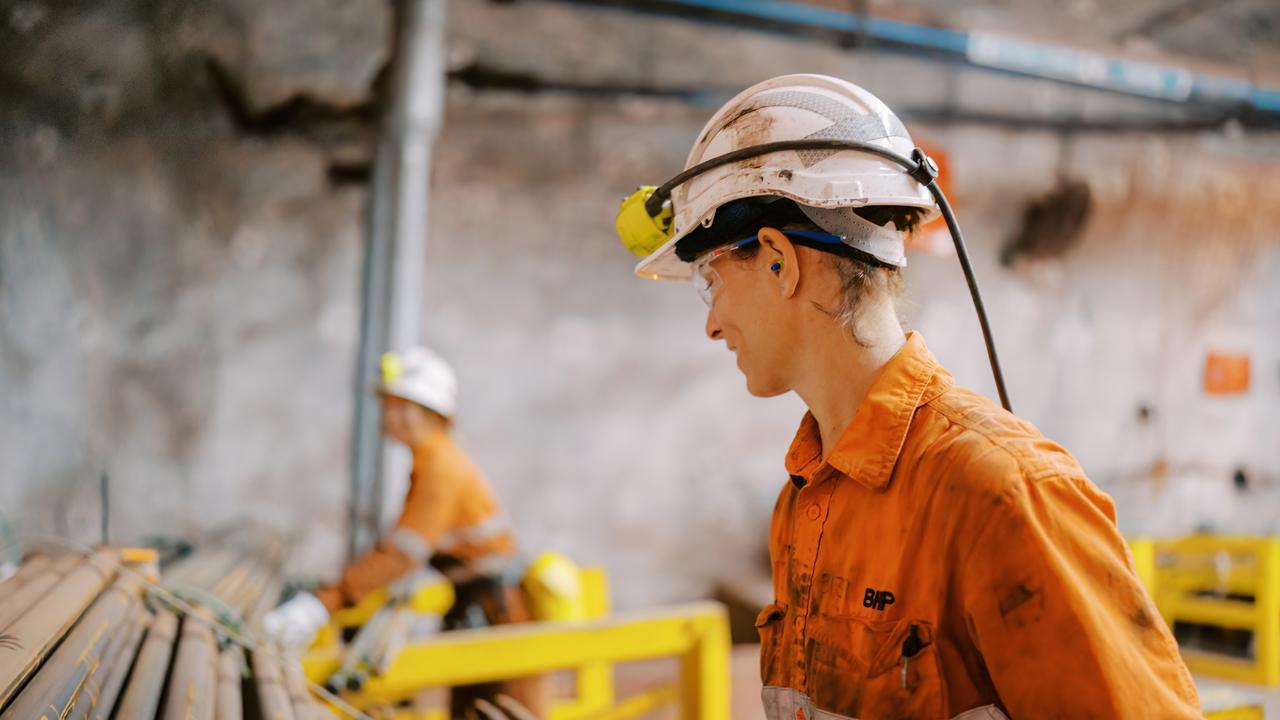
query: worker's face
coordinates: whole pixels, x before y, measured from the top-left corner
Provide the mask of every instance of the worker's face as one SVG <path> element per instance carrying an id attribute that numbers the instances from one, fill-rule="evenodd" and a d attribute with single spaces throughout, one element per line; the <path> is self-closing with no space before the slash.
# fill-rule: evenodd
<path id="1" fill-rule="evenodd" d="M 389 395 L 382 395 L 382 427 L 386 435 L 397 441 L 411 446 L 430 430 L 430 420 L 427 410 L 419 405 L 405 399 Z"/>
<path id="2" fill-rule="evenodd" d="M 706 335 L 713 340 L 722 340 L 735 355 L 738 368 L 744 374 L 749 392 L 760 397 L 776 396 L 791 390 L 789 361 L 795 327 L 786 321 L 796 299 L 787 287 L 791 273 L 786 271 L 787 263 L 794 260 L 794 249 L 781 233 L 765 229 L 760 236 L 769 235 L 768 242 L 762 241 L 754 255 L 744 259 L 731 254 L 715 259 L 713 266 L 717 276 L 706 323 Z M 770 268 L 780 259 L 784 264 L 777 273 Z M 787 251 L 780 248 L 776 240 L 787 243 Z"/>

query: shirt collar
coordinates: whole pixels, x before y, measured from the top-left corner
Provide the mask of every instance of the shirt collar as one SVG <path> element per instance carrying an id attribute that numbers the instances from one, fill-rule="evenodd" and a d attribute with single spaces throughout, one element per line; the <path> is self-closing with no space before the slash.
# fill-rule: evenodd
<path id="1" fill-rule="evenodd" d="M 415 460 L 429 458 L 438 455 L 452 444 L 452 440 L 448 432 L 443 430 L 433 430 L 410 448 Z"/>
<path id="2" fill-rule="evenodd" d="M 858 407 L 852 420 L 825 461 L 821 460 L 822 448 L 818 425 L 811 413 L 806 412 L 786 457 L 786 467 L 795 484 L 820 482 L 835 473 L 842 474 L 876 490 L 886 489 L 916 409 L 938 397 L 953 385 L 952 375 L 938 364 L 919 332 L 911 332 L 902 347 L 884 366 Z"/>

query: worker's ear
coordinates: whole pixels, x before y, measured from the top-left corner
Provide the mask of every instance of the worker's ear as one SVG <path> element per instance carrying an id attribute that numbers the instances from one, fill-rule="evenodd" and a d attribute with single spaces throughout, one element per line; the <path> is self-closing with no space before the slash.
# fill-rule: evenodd
<path id="1" fill-rule="evenodd" d="M 801 273 L 794 244 L 780 230 L 770 227 L 764 227 L 757 233 L 766 266 L 777 279 L 780 291 L 785 299 L 793 297 L 799 285 Z"/>

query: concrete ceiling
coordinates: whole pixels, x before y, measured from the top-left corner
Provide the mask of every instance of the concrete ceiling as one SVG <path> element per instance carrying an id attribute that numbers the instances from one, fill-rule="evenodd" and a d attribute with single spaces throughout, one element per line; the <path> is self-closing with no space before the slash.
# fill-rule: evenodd
<path id="1" fill-rule="evenodd" d="M 1127 0 L 1120 2 L 1105 0 L 981 0 L 959 3 L 949 0 L 803 0 L 804 4 L 894 18 L 950 28 L 1004 34 L 1151 59 L 1197 61 L 1226 66 L 1255 75 L 1259 81 L 1280 76 L 1280 3 L 1275 0 Z"/>

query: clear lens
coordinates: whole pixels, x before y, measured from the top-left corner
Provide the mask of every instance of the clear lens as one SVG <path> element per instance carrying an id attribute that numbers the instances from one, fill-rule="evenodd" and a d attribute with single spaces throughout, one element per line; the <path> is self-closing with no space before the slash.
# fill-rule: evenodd
<path id="1" fill-rule="evenodd" d="M 694 260 L 691 264 L 691 279 L 696 291 L 705 304 L 710 307 L 721 282 L 720 274 L 711 266 L 714 261 L 724 255 L 744 246 L 756 241 L 756 237 L 748 237 L 731 244 L 719 247 Z"/>
<path id="2" fill-rule="evenodd" d="M 715 292 L 720 284 L 720 277 L 710 263 L 728 251 L 728 248 L 721 248 L 712 251 L 694 261 L 691 268 L 692 272 L 691 280 L 698 295 L 707 306 L 711 306 Z"/>
<path id="3" fill-rule="evenodd" d="M 699 296 L 706 305 L 710 307 L 712 303 L 714 290 L 718 284 L 719 278 L 715 270 L 708 266 L 694 271 L 692 279 L 695 289 Z"/>

